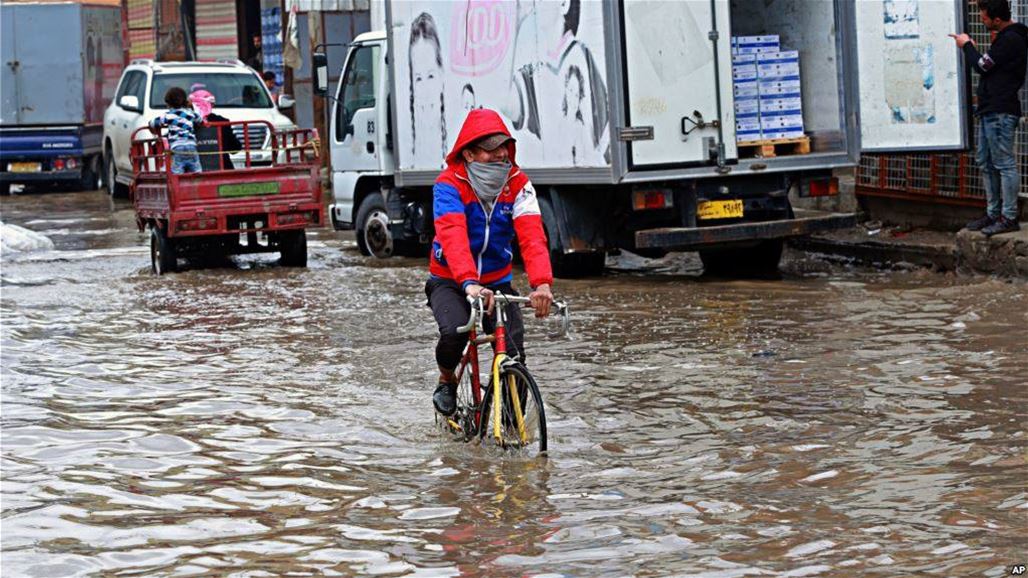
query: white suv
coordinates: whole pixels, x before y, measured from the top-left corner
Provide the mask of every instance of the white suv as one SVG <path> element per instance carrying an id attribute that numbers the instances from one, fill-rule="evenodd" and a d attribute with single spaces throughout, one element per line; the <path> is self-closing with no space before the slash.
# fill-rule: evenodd
<path id="1" fill-rule="evenodd" d="M 131 181 L 132 169 L 129 157 L 132 133 L 167 110 L 164 100 L 165 91 L 174 86 L 182 87 L 188 93 L 193 85 L 200 84 L 215 96 L 216 101 L 214 111 L 232 121 L 268 121 L 276 131 L 296 129 L 292 121 L 277 109 L 291 107 L 294 101 L 286 95 L 280 96 L 277 107 L 260 76 L 252 69 L 237 60 L 212 62 L 155 62 L 151 60 L 134 60 L 124 71 L 114 99 L 104 114 L 104 185 L 111 195 L 124 196 Z M 250 124 L 249 135 L 252 165 L 271 164 L 270 136 L 265 127 Z M 242 167 L 244 154 L 232 155 L 233 163 Z M 243 140 L 242 125 L 233 127 L 239 139 Z"/>

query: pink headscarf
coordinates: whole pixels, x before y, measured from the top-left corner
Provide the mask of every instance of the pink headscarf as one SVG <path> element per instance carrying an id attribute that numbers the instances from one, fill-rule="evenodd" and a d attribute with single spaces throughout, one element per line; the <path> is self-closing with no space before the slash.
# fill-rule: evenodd
<path id="1" fill-rule="evenodd" d="M 189 95 L 189 99 L 195 109 L 204 120 L 211 113 L 215 102 L 215 96 L 206 90 L 201 89 L 193 92 Z"/>

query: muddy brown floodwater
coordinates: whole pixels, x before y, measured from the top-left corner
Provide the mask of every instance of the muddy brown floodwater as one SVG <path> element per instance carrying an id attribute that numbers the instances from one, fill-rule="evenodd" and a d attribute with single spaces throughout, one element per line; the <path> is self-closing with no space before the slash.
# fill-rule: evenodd
<path id="1" fill-rule="evenodd" d="M 731 281 L 701 278 L 693 257 L 681 254 L 656 262 L 621 258 L 603 279 L 557 282 L 573 311 L 573 334 L 547 341 L 545 325 L 529 326 L 529 365 L 541 383 L 550 425 L 550 459 L 529 461 L 452 441 L 436 430 L 431 409 L 435 328 L 422 291 L 426 264 L 416 260 L 369 261 L 342 232 L 318 231 L 312 237 L 309 269 L 280 269 L 272 256 L 239 259 L 221 268 L 195 268 L 160 278 L 150 275 L 147 238 L 133 229 L 130 205 L 93 193 L 11 196 L 0 201 L 3 221 L 37 230 L 55 241 L 55 251 L 3 255 L 2 268 L 2 567 L 3 576 L 305 576 L 338 575 L 495 576 L 1003 576 L 1027 558 L 1028 514 L 1025 419 L 1028 408 L 1028 294 L 1025 284 L 924 272 L 850 268 L 791 253 L 781 281 Z"/>

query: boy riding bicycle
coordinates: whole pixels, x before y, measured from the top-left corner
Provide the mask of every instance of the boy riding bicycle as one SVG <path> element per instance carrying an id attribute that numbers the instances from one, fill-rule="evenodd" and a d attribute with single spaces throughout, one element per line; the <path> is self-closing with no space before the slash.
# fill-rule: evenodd
<path id="1" fill-rule="evenodd" d="M 449 416 L 456 410 L 456 370 L 468 338 L 467 333 L 458 333 L 457 328 L 469 322 L 471 310 L 467 297 L 482 298 L 487 308 L 493 309 L 493 291 L 516 294 L 512 287 L 512 244 L 516 234 L 532 291 L 529 296 L 537 318 L 548 316 L 553 297 L 550 288 L 553 279 L 547 242 L 534 189 L 515 162 L 516 144 L 498 113 L 487 108 L 469 111 L 453 148 L 446 158 L 447 166 L 437 179 L 433 190 L 435 235 L 430 260 L 430 277 L 424 289 L 441 333 L 436 348 L 436 359 L 441 374 L 433 396 L 433 404 L 439 413 Z M 507 351 L 524 362 L 523 323 L 519 308 L 510 305 L 506 310 L 508 320 Z"/>

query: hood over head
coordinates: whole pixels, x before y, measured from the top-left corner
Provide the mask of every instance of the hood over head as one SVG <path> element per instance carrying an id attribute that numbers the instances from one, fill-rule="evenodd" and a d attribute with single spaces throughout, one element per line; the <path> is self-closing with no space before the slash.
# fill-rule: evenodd
<path id="1" fill-rule="evenodd" d="M 460 152 L 469 145 L 482 138 L 487 136 L 499 134 L 505 135 L 511 139 L 501 146 L 508 146 L 509 160 L 516 167 L 516 150 L 515 141 L 498 113 L 489 109 L 476 109 L 469 112 L 459 133 L 453 148 L 446 156 L 447 165 L 462 164 L 463 160 Z"/>

